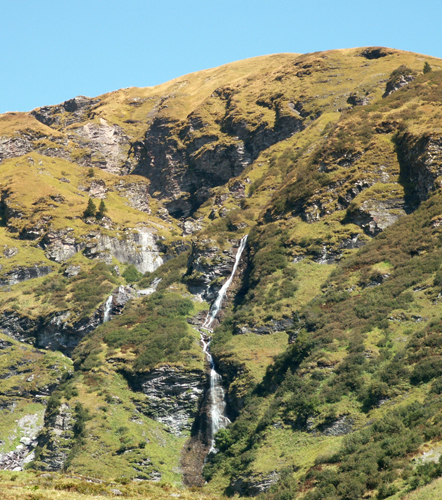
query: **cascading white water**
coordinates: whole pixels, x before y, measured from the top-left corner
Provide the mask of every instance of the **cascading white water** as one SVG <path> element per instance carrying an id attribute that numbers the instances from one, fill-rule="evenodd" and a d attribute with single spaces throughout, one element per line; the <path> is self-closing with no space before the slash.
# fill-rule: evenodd
<path id="1" fill-rule="evenodd" d="M 221 376 L 216 372 L 214 362 L 209 350 L 211 339 L 210 337 L 207 341 L 205 336 L 201 333 L 201 342 L 203 346 L 203 351 L 210 366 L 210 379 L 209 400 L 210 408 L 209 412 L 210 420 L 210 437 L 211 446 L 209 453 L 216 453 L 215 442 L 215 435 L 220 429 L 225 428 L 230 421 L 225 414 L 226 403 L 225 402 L 225 395 L 221 383 Z"/>
<path id="2" fill-rule="evenodd" d="M 113 297 L 111 294 L 106 301 L 104 306 L 103 323 L 106 322 L 108 322 L 111 318 L 111 314 Z"/>
<path id="3" fill-rule="evenodd" d="M 220 290 L 216 299 L 212 305 L 202 326 L 204 328 L 211 330 L 210 326 L 221 308 L 222 302 L 233 279 L 240 261 L 243 251 L 246 245 L 248 235 L 246 235 L 241 239 L 239 248 L 237 252 L 233 269 L 231 274 Z"/>
<path id="4" fill-rule="evenodd" d="M 211 446 L 209 453 L 216 453 L 215 442 L 215 435 L 220 429 L 225 428 L 230 421 L 225 414 L 226 405 L 225 400 L 225 394 L 221 384 L 221 376 L 216 371 L 214 361 L 209 349 L 212 338 L 208 338 L 201 332 L 201 342 L 203 346 L 203 351 L 210 366 L 210 387 L 209 392 L 210 414 L 210 434 Z M 241 239 L 239 248 L 235 259 L 235 263 L 231 274 L 228 279 L 219 292 L 215 301 L 211 307 L 203 324 L 202 328 L 212 331 L 210 327 L 214 319 L 220 310 L 223 300 L 232 281 L 240 261 L 247 239 L 247 235 Z"/>

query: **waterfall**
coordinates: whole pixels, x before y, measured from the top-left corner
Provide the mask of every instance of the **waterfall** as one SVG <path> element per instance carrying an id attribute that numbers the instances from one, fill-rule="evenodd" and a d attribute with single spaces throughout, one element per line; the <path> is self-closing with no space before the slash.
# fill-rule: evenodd
<path id="1" fill-rule="evenodd" d="M 210 409 L 209 413 L 210 421 L 210 436 L 211 447 L 208 453 L 216 453 L 215 442 L 215 436 L 219 429 L 225 428 L 230 421 L 225 414 L 226 403 L 225 402 L 225 394 L 221 384 L 221 376 L 216 372 L 214 362 L 209 350 L 211 338 L 207 339 L 201 332 L 201 342 L 203 346 L 203 351 L 210 366 L 210 380 L 209 399 Z"/>
<path id="2" fill-rule="evenodd" d="M 221 382 L 222 377 L 216 370 L 212 355 L 210 353 L 210 348 L 211 338 L 200 332 L 203 351 L 210 366 L 210 381 L 209 398 L 210 410 L 209 414 L 210 418 L 210 434 L 211 446 L 209 453 L 216 453 L 215 442 L 215 436 L 219 429 L 225 428 L 230 421 L 225 414 L 226 405 L 225 400 L 225 394 Z M 216 299 L 212 305 L 201 328 L 209 330 L 212 323 L 221 308 L 222 302 L 233 279 L 240 261 L 247 239 L 247 235 L 242 238 L 237 252 L 233 269 L 231 274 L 226 282 L 220 290 Z"/>
<path id="3" fill-rule="evenodd" d="M 113 297 L 111 294 L 106 301 L 104 306 L 103 323 L 108 322 L 111 318 L 111 313 L 112 307 Z"/>
<path id="4" fill-rule="evenodd" d="M 220 290 L 216 299 L 212 305 L 202 326 L 204 328 L 211 330 L 210 326 L 221 308 L 222 302 L 233 279 L 240 261 L 242 254 L 246 244 L 248 235 L 246 235 L 241 239 L 239 248 L 236 255 L 235 262 L 232 272 L 229 277 Z"/>

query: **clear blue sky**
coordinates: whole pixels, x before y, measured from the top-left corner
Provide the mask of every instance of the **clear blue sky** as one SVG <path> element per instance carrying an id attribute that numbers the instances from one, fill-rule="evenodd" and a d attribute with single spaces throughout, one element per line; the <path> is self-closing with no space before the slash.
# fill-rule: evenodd
<path id="1" fill-rule="evenodd" d="M 442 0 L 272 0 L 2 0 L 0 4 L 0 112 L 19 110 L 26 111 L 42 105 L 55 104 L 78 95 L 94 96 L 123 87 L 155 85 L 187 73 L 254 56 L 282 52 L 309 52 L 339 48 L 380 45 L 442 57 Z"/>

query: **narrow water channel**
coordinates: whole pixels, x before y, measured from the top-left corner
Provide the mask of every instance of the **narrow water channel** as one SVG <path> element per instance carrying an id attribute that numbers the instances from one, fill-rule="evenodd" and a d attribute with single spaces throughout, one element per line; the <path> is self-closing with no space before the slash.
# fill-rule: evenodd
<path id="1" fill-rule="evenodd" d="M 210 345 L 212 338 L 204 332 L 200 332 L 203 350 L 210 368 L 209 408 L 210 430 L 210 437 L 211 446 L 209 453 L 216 453 L 215 442 L 215 435 L 220 429 L 225 428 L 230 421 L 226 415 L 226 409 L 225 394 L 221 383 L 222 379 L 221 375 L 217 372 L 213 358 L 210 352 Z M 228 279 L 220 290 L 216 299 L 212 305 L 201 328 L 212 332 L 211 326 L 222 306 L 223 301 L 232 282 L 240 261 L 247 242 L 247 235 L 242 238 L 236 255 L 234 267 Z"/>

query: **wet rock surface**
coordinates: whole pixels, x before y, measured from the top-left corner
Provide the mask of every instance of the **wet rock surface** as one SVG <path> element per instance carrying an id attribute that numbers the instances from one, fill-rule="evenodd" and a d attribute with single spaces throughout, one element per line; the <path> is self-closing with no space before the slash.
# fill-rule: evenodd
<path id="1" fill-rule="evenodd" d="M 196 240 L 192 242 L 192 247 L 188 262 L 188 269 L 186 277 L 186 283 L 190 292 L 201 297 L 204 300 L 211 301 L 215 299 L 223 280 L 230 275 L 235 261 L 233 249 L 221 251 L 213 240 L 206 240 L 198 241 Z"/>

